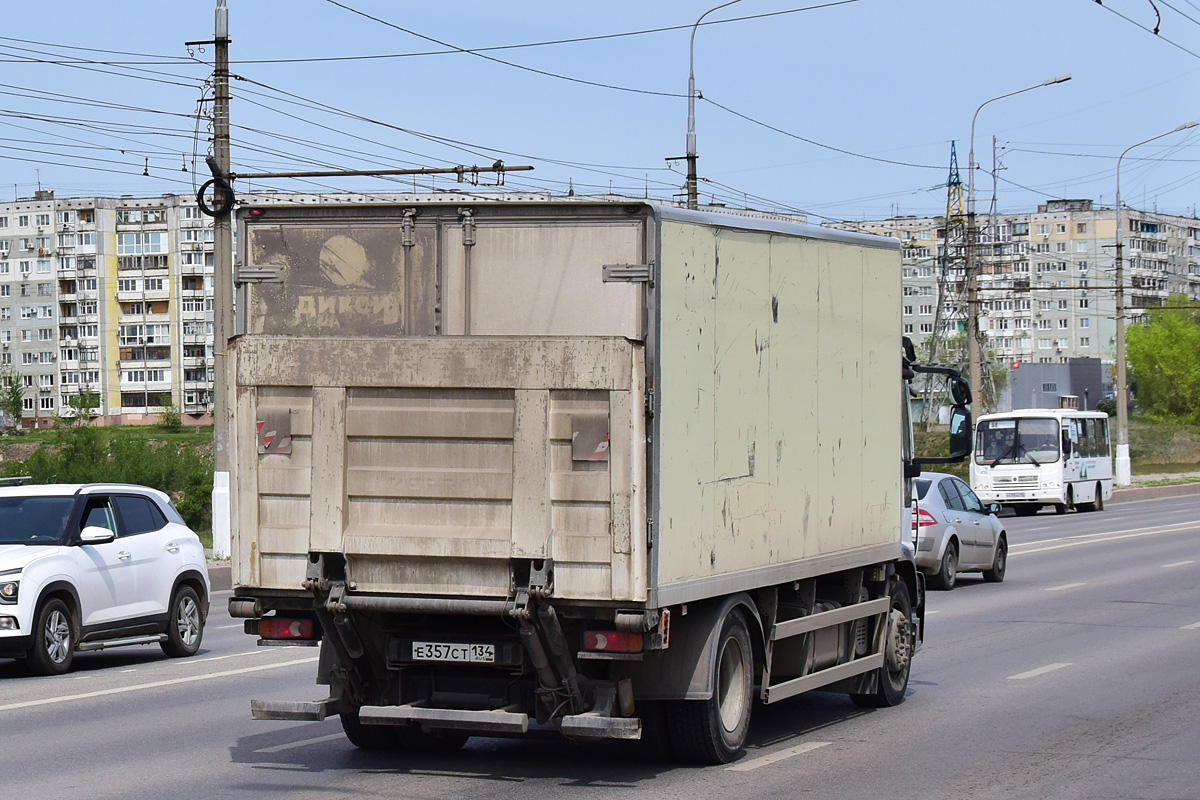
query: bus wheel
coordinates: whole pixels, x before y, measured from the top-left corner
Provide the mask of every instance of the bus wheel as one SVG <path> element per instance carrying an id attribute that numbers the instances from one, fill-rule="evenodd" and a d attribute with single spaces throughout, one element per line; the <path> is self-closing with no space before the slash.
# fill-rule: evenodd
<path id="1" fill-rule="evenodd" d="M 1095 500 L 1093 504 L 1093 510 L 1098 511 L 1104 511 L 1103 487 L 1101 483 L 1097 483 L 1095 491 Z"/>

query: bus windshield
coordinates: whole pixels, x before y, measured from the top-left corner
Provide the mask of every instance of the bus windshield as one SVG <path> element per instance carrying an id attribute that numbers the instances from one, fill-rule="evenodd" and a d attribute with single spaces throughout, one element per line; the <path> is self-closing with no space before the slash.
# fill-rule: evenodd
<path id="1" fill-rule="evenodd" d="M 976 441 L 975 464 L 991 466 L 1019 463 L 1041 464 L 1055 462 L 1060 458 L 1060 444 L 1059 425 L 1056 419 L 1020 418 L 1009 419 L 984 420 L 979 423 Z"/>

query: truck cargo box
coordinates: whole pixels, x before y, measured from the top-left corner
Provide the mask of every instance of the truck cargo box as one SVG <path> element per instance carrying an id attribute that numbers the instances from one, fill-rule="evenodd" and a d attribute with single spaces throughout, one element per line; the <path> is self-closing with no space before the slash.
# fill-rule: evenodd
<path id="1" fill-rule="evenodd" d="M 412 195 L 384 205 L 309 207 L 250 201 L 259 213 L 240 218 L 242 334 L 230 346 L 235 586 L 299 591 L 312 553 L 342 553 L 350 587 L 368 593 L 505 599 L 513 593 L 513 562 L 552 559 L 555 598 L 658 607 L 896 558 L 906 513 L 900 474 L 899 243 L 763 217 L 690 211 L 646 202 L 544 201 Z"/>

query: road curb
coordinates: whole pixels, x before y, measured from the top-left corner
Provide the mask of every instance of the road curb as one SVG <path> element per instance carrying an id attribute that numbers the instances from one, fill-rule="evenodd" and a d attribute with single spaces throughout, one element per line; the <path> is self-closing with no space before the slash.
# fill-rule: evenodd
<path id="1" fill-rule="evenodd" d="M 208 574 L 211 587 L 211 591 L 223 591 L 232 589 L 231 574 L 231 566 L 228 561 L 218 562 L 209 561 L 207 565 Z"/>
<path id="2" fill-rule="evenodd" d="M 1200 494 L 1200 483 L 1186 483 L 1173 485 L 1122 489 L 1114 490 L 1110 503 L 1119 503 L 1139 501 L 1196 494 Z"/>

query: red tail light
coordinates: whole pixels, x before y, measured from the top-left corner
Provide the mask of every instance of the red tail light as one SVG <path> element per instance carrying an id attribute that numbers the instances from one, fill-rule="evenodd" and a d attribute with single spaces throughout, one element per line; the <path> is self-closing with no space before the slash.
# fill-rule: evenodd
<path id="1" fill-rule="evenodd" d="M 260 620 L 258 624 L 258 634 L 264 639 L 315 639 L 313 621 L 306 619 L 296 619 L 273 617 L 268 617 Z"/>
<path id="2" fill-rule="evenodd" d="M 931 513 L 924 509 L 920 509 L 914 512 L 913 521 L 913 527 L 928 527 L 938 524 L 938 521 Z"/>
<path id="3" fill-rule="evenodd" d="M 620 632 L 606 632 L 587 631 L 584 636 L 584 649 L 591 651 L 632 653 L 641 652 L 643 648 L 643 642 L 642 635 L 638 633 Z"/>

